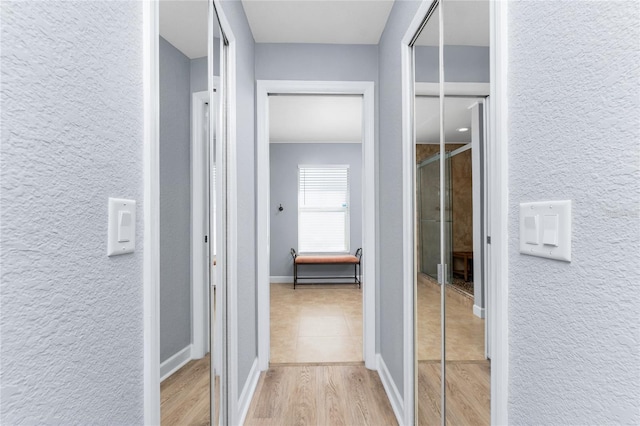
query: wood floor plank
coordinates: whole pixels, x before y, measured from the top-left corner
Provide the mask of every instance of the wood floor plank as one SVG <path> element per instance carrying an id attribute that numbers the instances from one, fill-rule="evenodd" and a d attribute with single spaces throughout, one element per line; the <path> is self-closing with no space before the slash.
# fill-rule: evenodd
<path id="1" fill-rule="evenodd" d="M 270 370 L 281 370 L 274 375 L 262 375 L 248 413 L 245 425 L 249 426 L 286 425 L 312 426 L 343 425 L 353 426 L 360 425 L 382 426 L 387 425 L 397 425 L 396 419 L 381 382 L 376 372 L 368 370 L 361 365 L 328 365 L 272 366 Z M 282 411 L 271 410 L 272 418 L 258 417 L 265 413 L 260 411 L 259 406 L 264 399 L 283 406 Z M 277 395 L 262 395 L 267 392 L 271 392 L 276 387 L 280 388 Z M 277 379 L 279 384 L 275 386 L 266 382 Z"/>
<path id="2" fill-rule="evenodd" d="M 210 387 L 209 382 L 209 365 L 210 359 L 208 355 L 204 358 L 191 361 L 167 379 L 161 383 L 161 424 L 166 425 L 204 425 L 209 424 Z"/>

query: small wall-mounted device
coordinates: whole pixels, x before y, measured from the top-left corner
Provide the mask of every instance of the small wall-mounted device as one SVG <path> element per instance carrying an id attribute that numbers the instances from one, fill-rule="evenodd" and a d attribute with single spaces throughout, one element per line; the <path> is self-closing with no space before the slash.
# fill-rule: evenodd
<path id="1" fill-rule="evenodd" d="M 284 209 L 281 203 L 278 208 L 278 211 L 282 212 Z"/>
<path id="2" fill-rule="evenodd" d="M 131 253 L 135 250 L 136 220 L 136 201 L 127 199 L 109 198 L 108 207 L 108 240 L 107 255 L 112 256 Z"/>
<path id="3" fill-rule="evenodd" d="M 572 223 L 571 214 L 572 204 L 571 200 L 524 203 L 520 203 L 520 253 L 535 256 L 571 262 L 571 231 Z"/>

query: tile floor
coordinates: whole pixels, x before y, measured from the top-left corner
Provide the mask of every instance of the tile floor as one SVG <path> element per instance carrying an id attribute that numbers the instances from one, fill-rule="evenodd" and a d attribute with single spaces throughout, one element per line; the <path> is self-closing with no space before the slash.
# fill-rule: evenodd
<path id="1" fill-rule="evenodd" d="M 362 290 L 352 285 L 309 285 L 299 286 L 294 290 L 292 284 L 271 284 L 271 364 L 297 363 L 362 362 Z"/>

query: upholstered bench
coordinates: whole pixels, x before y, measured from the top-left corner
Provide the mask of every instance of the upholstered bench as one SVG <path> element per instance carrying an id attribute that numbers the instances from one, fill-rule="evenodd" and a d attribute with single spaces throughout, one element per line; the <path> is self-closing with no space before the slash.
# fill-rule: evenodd
<path id="1" fill-rule="evenodd" d="M 298 276 L 298 269 L 299 265 L 325 265 L 348 264 L 354 265 L 353 283 L 361 287 L 361 283 L 358 272 L 361 266 L 362 249 L 358 248 L 354 255 L 298 255 L 295 250 L 296 249 L 291 248 L 291 255 L 293 260 L 294 276 L 294 290 L 299 280 L 341 279 L 351 279 L 351 277 L 342 276 L 336 277 L 325 276 L 305 277 Z M 349 284 L 352 282 L 344 282 Z"/>

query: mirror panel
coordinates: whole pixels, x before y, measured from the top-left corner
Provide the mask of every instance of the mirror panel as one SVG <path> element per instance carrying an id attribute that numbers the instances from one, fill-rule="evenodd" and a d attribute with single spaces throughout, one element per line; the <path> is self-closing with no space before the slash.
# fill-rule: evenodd
<path id="1" fill-rule="evenodd" d="M 443 248 L 443 261 L 448 264 L 445 291 L 444 327 L 445 341 L 445 418 L 447 424 L 456 425 L 461 424 L 488 425 L 490 421 L 490 365 L 485 348 L 485 327 L 483 294 L 482 247 L 483 214 L 482 189 L 482 161 L 484 140 L 483 111 L 484 96 L 471 93 L 468 83 L 489 83 L 489 1 L 474 1 L 445 1 L 442 6 L 443 20 L 443 64 L 445 83 L 442 148 L 448 158 L 443 164 L 448 181 L 447 226 Z"/>
<path id="2" fill-rule="evenodd" d="M 209 264 L 211 268 L 210 281 L 211 296 L 210 301 L 211 346 L 210 385 L 211 398 L 210 411 L 211 425 L 225 424 L 223 409 L 225 403 L 222 390 L 226 380 L 224 374 L 225 369 L 224 350 L 225 344 L 223 331 L 225 314 L 225 260 L 223 255 L 226 251 L 222 245 L 226 242 L 224 216 L 225 206 L 223 197 L 225 185 L 224 172 L 225 127 L 224 122 L 224 77 L 223 66 L 227 63 L 223 60 L 224 38 L 213 2 L 209 2 L 209 55 L 208 66 L 210 105 L 209 125 L 211 130 L 209 136 L 209 209 L 210 213 L 209 217 L 211 241 L 209 255 Z"/>
<path id="3" fill-rule="evenodd" d="M 414 112 L 415 134 L 415 157 L 416 161 L 415 182 L 416 193 L 415 206 L 416 242 L 415 246 L 416 258 L 415 316 L 416 402 L 416 424 L 421 425 L 441 424 L 442 419 L 442 339 L 441 306 L 442 298 L 441 287 L 438 283 L 438 266 L 441 262 L 441 198 L 442 188 L 440 174 L 442 159 L 440 152 L 440 126 L 441 120 L 439 48 L 439 18 L 440 8 L 436 2 L 431 8 L 424 25 L 414 44 L 415 107 Z"/>

